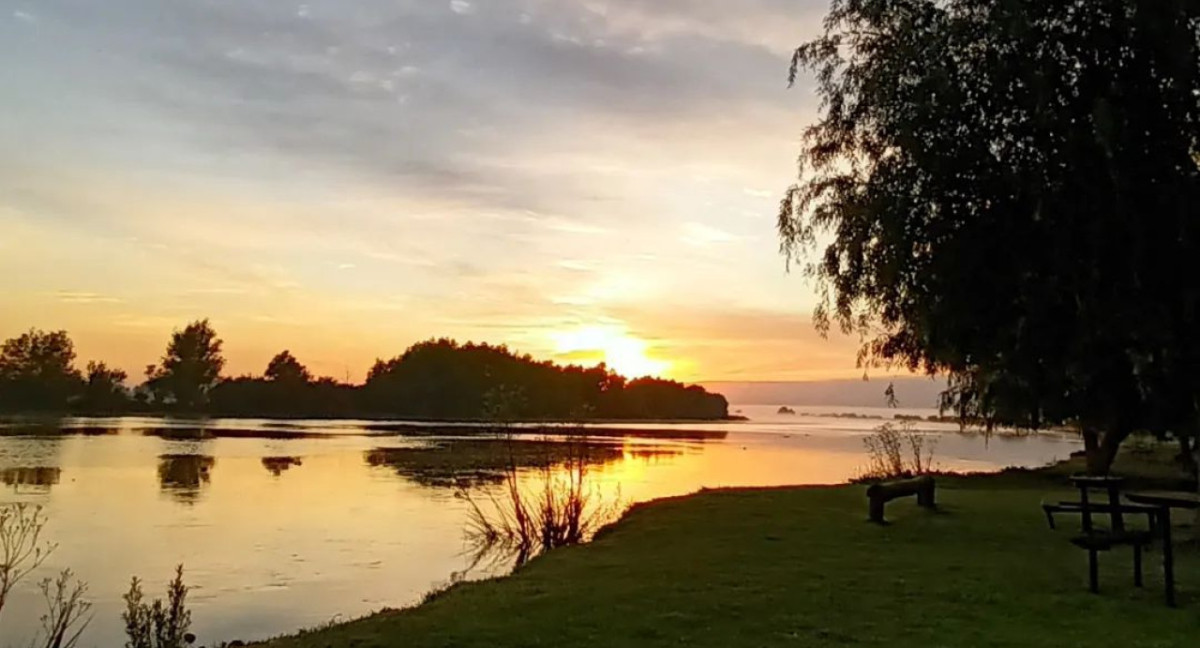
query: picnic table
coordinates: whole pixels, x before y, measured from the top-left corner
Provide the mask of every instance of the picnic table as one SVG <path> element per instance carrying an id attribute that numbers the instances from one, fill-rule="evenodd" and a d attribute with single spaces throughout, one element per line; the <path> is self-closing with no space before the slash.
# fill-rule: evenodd
<path id="1" fill-rule="evenodd" d="M 1054 514 L 1077 513 L 1081 515 L 1082 533 L 1071 538 L 1071 543 L 1088 551 L 1088 566 L 1089 588 L 1094 593 L 1099 592 L 1099 574 L 1098 553 L 1108 551 L 1118 546 L 1129 546 L 1133 549 L 1134 571 L 1134 584 L 1139 587 L 1143 585 L 1142 570 L 1142 553 L 1153 542 L 1161 513 L 1160 506 L 1123 502 L 1121 491 L 1125 483 L 1124 478 L 1113 476 L 1074 475 L 1070 479 L 1079 491 L 1079 501 L 1064 501 L 1056 503 L 1042 502 L 1050 527 L 1054 529 Z M 1150 530 L 1126 529 L 1125 514 L 1147 514 Z M 1164 567 L 1168 572 L 1166 579 L 1168 604 L 1173 605 L 1173 561 L 1164 561 Z M 1111 522 L 1107 528 L 1096 526 L 1093 519 L 1094 514 L 1109 514 Z M 1103 491 L 1107 496 L 1107 501 L 1093 502 L 1090 491 Z"/>
<path id="2" fill-rule="evenodd" d="M 1070 479 L 1080 492 L 1080 501 L 1083 506 L 1089 506 L 1089 491 L 1094 489 L 1105 491 L 1108 497 L 1108 505 L 1112 523 L 1112 531 L 1124 531 L 1124 521 L 1123 512 L 1120 508 L 1120 491 L 1125 482 L 1124 478 L 1108 475 L 1099 476 L 1087 475 L 1073 475 Z"/>
<path id="3" fill-rule="evenodd" d="M 1174 550 L 1171 535 L 1171 508 L 1195 510 L 1200 509 L 1200 494 L 1180 491 L 1135 491 L 1126 493 L 1125 497 L 1135 503 L 1157 507 L 1159 511 L 1157 523 L 1162 545 L 1163 562 L 1167 601 L 1169 606 L 1175 606 L 1174 575 Z"/>

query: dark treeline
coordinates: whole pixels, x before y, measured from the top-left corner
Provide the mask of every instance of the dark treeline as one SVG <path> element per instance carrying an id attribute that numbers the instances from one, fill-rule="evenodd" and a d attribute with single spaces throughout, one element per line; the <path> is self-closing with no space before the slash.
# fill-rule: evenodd
<path id="1" fill-rule="evenodd" d="M 287 350 L 273 358 L 260 376 L 223 377 L 222 341 L 205 319 L 173 333 L 160 363 L 146 367 L 144 383 L 130 388 L 127 373 L 92 361 L 82 371 L 76 368 L 74 345 L 66 332 L 32 331 L 6 341 L 0 349 L 0 412 L 21 413 L 41 412 L 87 414 L 154 413 L 245 417 L 388 417 L 436 420 L 470 420 L 502 418 L 531 420 L 610 419 L 719 419 L 727 417 L 728 405 L 724 396 L 673 381 L 654 378 L 627 379 L 602 366 L 559 365 L 512 352 L 505 347 L 441 339 L 421 342 L 391 360 L 378 360 L 361 386 L 315 376 Z"/>

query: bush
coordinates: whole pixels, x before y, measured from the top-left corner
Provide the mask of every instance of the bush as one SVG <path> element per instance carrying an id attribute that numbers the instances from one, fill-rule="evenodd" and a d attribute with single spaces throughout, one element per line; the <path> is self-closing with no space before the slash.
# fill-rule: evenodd
<path id="1" fill-rule="evenodd" d="M 150 604 L 145 603 L 140 580 L 136 576 L 132 580 L 130 589 L 124 596 L 126 608 L 122 615 L 126 628 L 127 641 L 126 648 L 184 648 L 194 642 L 195 638 L 189 631 L 191 620 L 191 613 L 186 606 L 187 587 L 183 584 L 183 565 L 178 565 L 174 579 L 168 584 L 167 603 L 157 598 Z"/>
<path id="2" fill-rule="evenodd" d="M 531 473 L 536 476 L 533 486 L 523 486 L 516 461 L 511 461 L 505 475 L 503 495 L 489 497 L 487 505 L 481 506 L 464 487 L 457 495 L 470 505 L 470 520 L 467 531 L 468 538 L 476 547 L 476 564 L 481 557 L 498 549 L 502 558 L 511 557 L 518 566 L 537 554 L 557 548 L 581 543 L 590 539 L 599 528 L 620 515 L 619 497 L 612 501 L 602 499 L 588 479 L 588 445 L 585 438 L 575 437 L 564 442 L 567 446 L 566 459 L 560 462 L 547 461 Z"/>
<path id="3" fill-rule="evenodd" d="M 889 422 L 877 427 L 873 433 L 865 438 L 864 442 L 869 458 L 868 465 L 861 477 L 862 480 L 880 480 L 915 476 L 931 472 L 936 440 L 915 430 L 910 421 L 904 420 L 897 425 Z"/>

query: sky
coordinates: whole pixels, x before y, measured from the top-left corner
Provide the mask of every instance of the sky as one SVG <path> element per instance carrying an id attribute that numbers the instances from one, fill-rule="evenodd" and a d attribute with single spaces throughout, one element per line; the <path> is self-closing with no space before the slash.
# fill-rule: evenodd
<path id="1" fill-rule="evenodd" d="M 855 339 L 819 336 L 812 327 L 815 287 L 799 273 L 788 273 L 773 229 L 778 200 L 794 178 L 800 135 L 819 108 L 807 79 L 789 91 L 786 76 L 790 51 L 818 31 L 826 0 L 205 0 L 0 0 L 0 338 L 35 328 L 70 331 L 82 360 L 103 359 L 136 375 L 160 357 L 171 330 L 207 316 L 225 341 L 228 374 L 260 373 L 274 353 L 287 347 L 317 374 L 360 380 L 376 357 L 389 358 L 432 336 L 502 343 L 540 358 L 589 363 L 604 359 L 626 373 L 651 373 L 687 381 L 857 378 Z"/>

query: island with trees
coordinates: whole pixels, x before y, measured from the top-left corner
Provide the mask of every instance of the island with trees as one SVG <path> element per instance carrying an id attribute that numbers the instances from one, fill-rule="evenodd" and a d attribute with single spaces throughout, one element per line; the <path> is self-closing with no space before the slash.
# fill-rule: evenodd
<path id="1" fill-rule="evenodd" d="M 67 332 L 33 330 L 4 342 L 0 350 L 0 412 L 93 414 L 152 413 L 233 417 L 390 418 L 437 421 L 470 421 L 504 416 L 517 420 L 720 420 L 728 418 L 728 404 L 724 396 L 671 380 L 648 377 L 628 379 L 603 366 L 561 365 L 517 353 L 504 346 L 439 339 L 420 342 L 393 359 L 377 361 L 361 385 L 315 376 L 286 349 L 273 358 L 260 376 L 226 377 L 221 339 L 207 320 L 200 320 L 174 332 L 159 363 L 146 367 L 144 383 L 129 388 L 127 372 L 92 361 L 82 370 L 75 367 L 75 347 Z"/>

